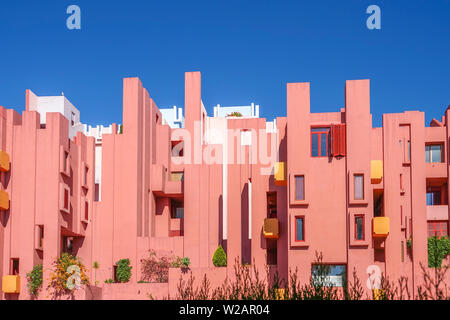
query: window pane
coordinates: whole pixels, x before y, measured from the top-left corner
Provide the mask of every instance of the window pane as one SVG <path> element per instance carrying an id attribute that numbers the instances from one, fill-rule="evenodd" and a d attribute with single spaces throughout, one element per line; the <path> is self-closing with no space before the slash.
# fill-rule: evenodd
<path id="1" fill-rule="evenodd" d="M 364 199 L 364 193 L 363 188 L 364 190 L 363 179 L 363 175 L 354 175 L 354 199 L 359 200 Z"/>
<path id="2" fill-rule="evenodd" d="M 429 192 L 426 195 L 426 204 L 429 206 L 433 205 L 433 193 Z"/>
<path id="3" fill-rule="evenodd" d="M 303 200 L 305 199 L 304 188 L 304 176 L 295 176 L 295 200 Z"/>
<path id="4" fill-rule="evenodd" d="M 355 218 L 356 230 L 356 240 L 364 240 L 363 222 L 363 217 L 361 216 L 359 216 Z"/>
<path id="5" fill-rule="evenodd" d="M 328 156 L 327 139 L 328 134 L 326 133 L 321 133 L 320 141 L 321 151 L 321 157 Z"/>
<path id="6" fill-rule="evenodd" d="M 425 157 L 426 163 L 430 163 L 430 146 L 425 146 Z"/>
<path id="7" fill-rule="evenodd" d="M 296 240 L 299 241 L 304 241 L 303 226 L 303 218 L 296 218 Z"/>
<path id="8" fill-rule="evenodd" d="M 431 162 L 437 163 L 435 162 L 441 162 L 441 145 L 432 145 L 431 148 Z"/>
<path id="9" fill-rule="evenodd" d="M 343 287 L 346 275 L 346 265 L 312 265 L 312 281 L 314 285 L 326 286 Z"/>
<path id="10" fill-rule="evenodd" d="M 318 144 L 319 136 L 318 134 L 312 134 L 311 139 L 311 153 L 312 157 L 318 157 L 319 155 L 319 148 Z"/>

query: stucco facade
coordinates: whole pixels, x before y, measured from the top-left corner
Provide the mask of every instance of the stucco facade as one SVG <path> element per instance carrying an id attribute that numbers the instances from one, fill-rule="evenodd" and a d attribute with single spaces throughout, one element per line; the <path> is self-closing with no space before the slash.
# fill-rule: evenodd
<path id="1" fill-rule="evenodd" d="M 123 88 L 123 121 L 121 129 L 115 124 L 99 138 L 74 129 L 69 118 L 58 112 L 46 112 L 44 123 L 33 102 L 39 98 L 27 90 L 26 109 L 21 115 L 12 109 L 0 108 L 0 148 L 2 156 L 0 219 L 0 275 L 20 275 L 20 293 L 0 293 L 3 299 L 27 299 L 26 274 L 37 264 L 43 263 L 45 289 L 53 259 L 69 248 L 88 266 L 90 279 L 94 279 L 93 261 L 101 266 L 94 274 L 101 287 L 105 279 L 114 278 L 114 266 L 119 259 L 129 258 L 133 269 L 127 295 L 120 296 L 107 285 L 106 297 L 136 298 L 133 287 L 140 279 L 140 261 L 151 249 L 190 258 L 192 271 L 203 271 L 220 283 L 222 273 L 231 272 L 234 260 L 263 267 L 267 264 L 287 280 L 290 270 L 298 268 L 301 283 L 309 281 L 317 252 L 323 254 L 323 261 L 348 274 L 355 270 L 364 284 L 373 265 L 392 279 L 407 276 L 414 291 L 421 281 L 420 264 L 427 265 L 427 235 L 437 224 L 442 234 L 448 231 L 448 173 L 449 109 L 441 120 L 433 120 L 430 126 L 425 126 L 424 113 L 417 111 L 383 115 L 383 127 L 373 128 L 370 110 L 370 80 L 347 81 L 345 85 L 345 107 L 333 113 L 312 113 L 310 109 L 310 83 L 287 83 L 287 116 L 268 122 L 259 116 L 259 106 L 251 105 L 249 116 L 225 116 L 218 111 L 209 118 L 202 101 L 201 76 L 198 71 L 185 74 L 185 94 L 184 117 L 174 110 L 185 125 L 170 126 L 138 78 L 125 78 Z M 214 270 L 212 257 L 219 244 L 225 248 L 228 259 L 227 271 Z M 167 288 L 157 288 L 166 295 L 175 285 L 171 277 Z M 182 153 L 178 153 L 181 140 L 185 144 Z M 410 238 L 413 246 L 406 246 Z"/>

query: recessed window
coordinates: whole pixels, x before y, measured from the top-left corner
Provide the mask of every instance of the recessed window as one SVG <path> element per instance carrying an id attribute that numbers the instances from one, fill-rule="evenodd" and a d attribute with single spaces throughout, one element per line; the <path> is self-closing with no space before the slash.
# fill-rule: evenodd
<path id="1" fill-rule="evenodd" d="M 425 153 L 426 163 L 438 163 L 443 162 L 442 152 L 443 146 L 442 144 L 431 144 L 425 146 Z"/>
<path id="2" fill-rule="evenodd" d="M 306 200 L 305 199 L 305 193 L 304 186 L 305 188 L 304 180 L 304 176 L 302 175 L 298 175 L 300 176 L 295 176 L 295 200 L 300 201 Z"/>
<path id="3" fill-rule="evenodd" d="M 88 170 L 89 170 L 87 166 L 85 166 L 84 169 L 84 179 L 83 183 L 85 187 L 86 186 L 88 185 Z"/>
<path id="4" fill-rule="evenodd" d="M 19 275 L 19 258 L 12 258 L 11 261 L 11 275 Z"/>
<path id="5" fill-rule="evenodd" d="M 327 157 L 329 156 L 328 149 L 329 151 L 328 145 L 330 128 L 328 127 L 323 127 L 321 128 L 311 128 L 311 156 L 314 157 Z"/>
<path id="6" fill-rule="evenodd" d="M 343 287 L 345 283 L 346 275 L 346 265 L 335 265 L 321 264 L 317 264 L 312 266 L 312 284 L 325 287 L 329 286 L 336 287 Z"/>
<path id="7" fill-rule="evenodd" d="M 65 188 L 64 189 L 64 209 L 69 210 L 69 190 Z"/>
<path id="8" fill-rule="evenodd" d="M 355 218 L 355 240 L 363 240 L 365 239 L 364 228 L 364 216 L 362 215 L 356 215 Z"/>
<path id="9" fill-rule="evenodd" d="M 171 218 L 175 219 L 179 219 L 184 218 L 184 204 L 182 199 L 171 199 Z"/>
<path id="10" fill-rule="evenodd" d="M 426 199 L 426 205 L 429 206 L 437 205 L 441 205 L 441 188 L 439 187 L 429 187 L 427 188 Z"/>
<path id="11" fill-rule="evenodd" d="M 354 199 L 357 200 L 363 200 L 364 198 L 364 175 L 362 174 L 355 174 L 354 177 Z"/>
<path id="12" fill-rule="evenodd" d="M 66 172 L 68 172 L 68 165 L 69 153 L 66 151 L 64 151 L 63 167 L 63 171 Z"/>
<path id="13" fill-rule="evenodd" d="M 444 237 L 448 236 L 448 221 L 428 221 L 428 236 L 431 237 L 435 236 L 440 237 Z"/>
<path id="14" fill-rule="evenodd" d="M 295 240 L 298 241 L 305 241 L 305 234 L 304 221 L 304 217 L 296 217 L 295 220 Z"/>
<path id="15" fill-rule="evenodd" d="M 87 201 L 85 201 L 84 210 L 84 215 L 85 221 L 89 221 L 89 202 Z"/>
<path id="16" fill-rule="evenodd" d="M 184 151 L 183 153 L 184 147 L 184 142 L 183 140 L 179 140 L 177 141 L 171 141 L 172 149 L 171 148 L 171 153 L 172 157 L 183 157 L 184 155 Z"/>

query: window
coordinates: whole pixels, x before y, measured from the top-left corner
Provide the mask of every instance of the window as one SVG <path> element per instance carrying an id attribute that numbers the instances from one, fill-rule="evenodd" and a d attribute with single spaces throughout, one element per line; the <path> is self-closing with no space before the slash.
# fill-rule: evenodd
<path id="1" fill-rule="evenodd" d="M 64 189 L 64 206 L 63 208 L 68 211 L 69 211 L 69 190 L 65 188 Z"/>
<path id="2" fill-rule="evenodd" d="M 89 221 L 89 202 L 87 201 L 85 201 L 84 206 L 84 219 L 85 221 Z"/>
<path id="3" fill-rule="evenodd" d="M 314 285 L 322 286 L 343 287 L 345 283 L 346 275 L 346 265 L 332 265 L 323 264 L 319 265 L 312 265 L 312 281 Z"/>
<path id="4" fill-rule="evenodd" d="M 85 187 L 86 186 L 88 185 L 88 170 L 89 170 L 87 166 L 84 166 L 84 179 L 83 183 Z"/>
<path id="5" fill-rule="evenodd" d="M 43 225 L 39 225 L 38 228 L 38 246 L 39 248 L 43 248 L 44 234 L 44 227 Z"/>
<path id="6" fill-rule="evenodd" d="M 362 174 L 355 174 L 354 177 L 354 199 L 357 200 L 363 200 L 364 198 L 364 175 Z"/>
<path id="7" fill-rule="evenodd" d="M 442 144 L 434 144 L 432 145 L 426 145 L 425 147 L 425 151 L 426 163 L 438 163 L 443 162 L 442 155 Z"/>
<path id="8" fill-rule="evenodd" d="M 172 149 L 171 148 L 171 153 L 172 157 L 183 157 L 184 155 L 183 151 L 184 149 L 184 141 L 182 140 L 178 140 L 180 141 L 171 141 Z"/>
<path id="9" fill-rule="evenodd" d="M 173 219 L 177 219 L 184 218 L 184 207 L 183 200 L 181 199 L 171 199 L 171 218 Z"/>
<path id="10" fill-rule="evenodd" d="M 328 145 L 330 128 L 328 127 L 325 127 L 321 128 L 311 128 L 311 156 L 314 157 L 326 157 L 329 155 L 328 152 Z"/>
<path id="11" fill-rule="evenodd" d="M 63 253 L 67 253 L 72 254 L 73 246 L 73 237 L 66 236 L 62 236 L 62 251 Z"/>
<path id="12" fill-rule="evenodd" d="M 295 240 L 298 241 L 305 241 L 304 217 L 296 217 L 295 220 L 296 225 L 295 228 Z"/>
<path id="13" fill-rule="evenodd" d="M 17 258 L 12 258 L 11 261 L 11 275 L 19 275 L 19 259 Z"/>
<path id="14" fill-rule="evenodd" d="M 302 175 L 298 176 L 295 176 L 295 200 L 305 200 L 304 180 L 304 176 Z"/>
<path id="15" fill-rule="evenodd" d="M 448 236 L 448 221 L 428 221 L 428 235 L 429 237 L 438 236 L 436 237 Z"/>
<path id="16" fill-rule="evenodd" d="M 441 205 L 441 189 L 438 187 L 429 187 L 427 188 L 426 199 L 427 203 L 425 203 L 429 206 L 436 205 Z"/>
<path id="17" fill-rule="evenodd" d="M 364 215 L 356 215 L 355 218 L 355 240 L 365 240 L 364 223 Z"/>
<path id="18" fill-rule="evenodd" d="M 64 151 L 63 166 L 63 170 L 64 172 L 68 172 L 68 163 L 69 153 L 66 151 Z"/>

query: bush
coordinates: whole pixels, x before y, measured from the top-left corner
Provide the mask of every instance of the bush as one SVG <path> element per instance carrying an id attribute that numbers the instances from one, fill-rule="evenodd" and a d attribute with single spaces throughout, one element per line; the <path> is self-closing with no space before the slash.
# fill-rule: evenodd
<path id="1" fill-rule="evenodd" d="M 54 297 L 66 294 L 73 294 L 73 290 L 79 288 L 79 285 L 85 284 L 88 285 L 89 283 L 89 279 L 87 276 L 87 271 L 85 267 L 79 258 L 73 256 L 67 253 L 63 253 L 60 258 L 55 259 L 53 263 L 54 269 L 50 273 L 50 280 L 46 290 L 53 289 L 53 293 Z"/>
<path id="2" fill-rule="evenodd" d="M 114 280 L 110 278 L 108 280 L 107 278 L 104 282 L 108 284 L 109 283 L 114 283 Z"/>
<path id="3" fill-rule="evenodd" d="M 434 236 L 428 238 L 428 266 L 432 268 L 441 268 L 442 262 L 445 257 L 450 254 L 450 238 L 446 237 L 438 237 Z"/>
<path id="4" fill-rule="evenodd" d="M 221 245 L 219 245 L 219 246 L 216 250 L 213 256 L 213 265 L 217 267 L 223 267 L 227 266 L 227 257 L 225 252 Z"/>
<path id="5" fill-rule="evenodd" d="M 181 259 L 181 263 L 182 267 L 187 268 L 188 268 L 191 263 L 189 258 L 188 257 L 184 257 Z"/>
<path id="6" fill-rule="evenodd" d="M 128 282 L 131 277 L 131 272 L 132 266 L 131 268 L 129 259 L 122 259 L 117 262 L 116 278 L 117 277 L 118 282 L 124 283 Z"/>
<path id="7" fill-rule="evenodd" d="M 31 272 L 26 275 L 28 283 L 27 284 L 28 290 L 31 296 L 36 297 L 37 297 L 40 289 L 41 289 L 43 282 L 43 268 L 42 264 L 41 264 L 34 266 L 34 267 Z"/>

